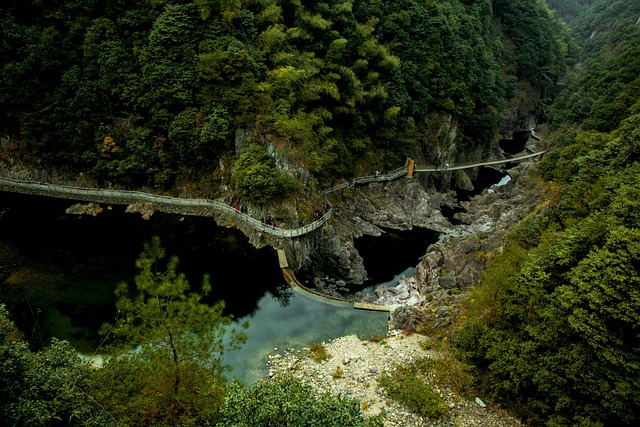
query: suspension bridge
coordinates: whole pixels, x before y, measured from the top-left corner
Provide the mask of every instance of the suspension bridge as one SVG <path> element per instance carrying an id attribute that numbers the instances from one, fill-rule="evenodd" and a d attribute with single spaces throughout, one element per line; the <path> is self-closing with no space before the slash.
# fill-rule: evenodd
<path id="1" fill-rule="evenodd" d="M 121 204 L 127 205 L 144 202 L 167 208 L 169 212 L 188 210 L 190 215 L 211 216 L 211 211 L 216 211 L 237 222 L 246 224 L 255 230 L 263 232 L 279 238 L 296 238 L 310 233 L 321 227 L 330 219 L 333 207 L 328 203 L 322 215 L 310 223 L 298 228 L 284 228 L 261 221 L 238 209 L 216 200 L 196 198 L 173 197 L 137 191 L 92 188 L 57 184 L 7 177 L 0 177 L 0 191 L 4 191 L 98 203 Z M 323 196 L 342 189 L 375 182 L 388 182 L 404 177 L 411 177 L 416 173 L 426 173 L 443 172 L 491 166 L 522 161 L 543 155 L 543 151 L 496 160 L 463 164 L 417 165 L 409 158 L 404 166 L 387 173 L 356 177 L 349 181 L 325 190 L 319 194 Z"/>
<path id="2" fill-rule="evenodd" d="M 339 190 L 373 182 L 385 182 L 394 180 L 403 177 L 412 177 L 414 173 L 422 173 L 445 172 L 483 167 L 494 166 L 509 163 L 514 163 L 544 155 L 545 151 L 537 151 L 537 152 L 513 156 L 502 159 L 481 162 L 461 163 L 450 164 L 444 163 L 441 165 L 431 165 L 427 164 L 423 165 L 417 164 L 412 160 L 408 159 L 404 166 L 385 174 L 379 174 L 356 177 L 349 181 L 320 192 L 321 195 L 326 195 Z"/>

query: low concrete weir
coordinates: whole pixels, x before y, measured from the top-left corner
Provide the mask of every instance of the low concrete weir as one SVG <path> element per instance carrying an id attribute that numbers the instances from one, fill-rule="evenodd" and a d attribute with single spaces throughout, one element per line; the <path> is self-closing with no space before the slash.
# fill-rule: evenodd
<path id="1" fill-rule="evenodd" d="M 309 298 L 333 305 L 348 308 L 353 308 L 353 302 L 345 298 L 329 296 L 308 288 L 300 283 L 295 276 L 295 274 L 289 266 L 285 251 L 279 248 L 277 251 L 280 268 L 286 281 L 295 291 Z"/>
<path id="2" fill-rule="evenodd" d="M 350 300 L 338 298 L 326 295 L 323 294 L 308 288 L 302 285 L 297 280 L 293 271 L 288 268 L 283 268 L 282 271 L 284 277 L 288 284 L 298 293 L 308 298 L 327 304 L 339 307 L 350 308 L 354 308 L 354 303 Z"/>
<path id="3" fill-rule="evenodd" d="M 391 312 L 397 307 L 393 306 L 380 305 L 367 303 L 358 302 L 354 302 L 353 304 L 353 308 L 356 309 L 362 310 L 377 311 L 382 311 Z"/>
<path id="4" fill-rule="evenodd" d="M 312 289 L 308 288 L 300 283 L 295 276 L 294 272 L 290 268 L 284 250 L 277 249 L 279 264 L 285 279 L 290 286 L 297 292 L 309 298 L 328 304 L 341 307 L 358 309 L 363 310 L 380 311 L 391 312 L 395 307 L 356 302 L 344 298 L 326 295 Z"/>

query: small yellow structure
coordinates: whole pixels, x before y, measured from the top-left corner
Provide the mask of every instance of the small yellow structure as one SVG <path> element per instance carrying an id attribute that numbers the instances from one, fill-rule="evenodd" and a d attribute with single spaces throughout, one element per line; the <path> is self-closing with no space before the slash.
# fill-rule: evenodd
<path id="1" fill-rule="evenodd" d="M 407 158 L 405 164 L 405 168 L 407 168 L 407 176 L 408 178 L 412 178 L 415 167 L 415 162 L 413 159 Z"/>

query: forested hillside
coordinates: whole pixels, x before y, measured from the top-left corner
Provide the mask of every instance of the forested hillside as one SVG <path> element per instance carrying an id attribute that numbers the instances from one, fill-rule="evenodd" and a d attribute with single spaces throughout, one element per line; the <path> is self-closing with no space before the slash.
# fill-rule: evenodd
<path id="1" fill-rule="evenodd" d="M 640 7 L 638 2 L 600 0 L 574 22 L 573 32 L 582 48 L 581 60 L 565 90 L 553 107 L 550 123 L 553 146 L 540 164 L 540 177 L 548 182 L 551 199 L 513 231 L 502 253 L 495 257 L 491 268 L 469 302 L 467 319 L 456 342 L 476 369 L 477 386 L 486 393 L 500 399 L 533 425 L 566 426 L 637 425 L 640 418 L 640 150 Z"/>
<path id="2" fill-rule="evenodd" d="M 565 45 L 559 24 L 542 0 L 489 0 L 467 1 L 400 0 L 391 2 L 367 0 L 334 0 L 307 2 L 296 0 L 135 0 L 127 1 L 69 0 L 53 2 L 37 0 L 6 0 L 0 7 L 0 132 L 11 139 L 10 147 L 42 165 L 88 174 L 99 183 L 110 182 L 132 186 L 148 185 L 169 188 L 177 178 L 229 180 L 228 171 L 236 159 L 235 142 L 257 143 L 286 160 L 292 177 L 297 167 L 310 172 L 315 182 L 352 174 L 356 167 L 399 166 L 407 155 L 432 156 L 432 114 L 451 115 L 463 132 L 459 142 L 475 148 L 494 138 L 507 101 L 545 96 L 564 70 Z M 266 180 L 282 181 L 264 155 L 255 153 L 244 161 L 267 174 Z M 253 183 L 240 180 L 239 185 L 249 189 Z M 292 192 L 296 186 L 275 186 Z"/>
<path id="3" fill-rule="evenodd" d="M 570 22 L 579 15 L 587 9 L 593 2 L 593 0 L 546 0 L 546 2 L 550 8 L 561 16 L 566 22 Z"/>
<path id="4" fill-rule="evenodd" d="M 399 164 L 405 155 L 431 156 L 433 113 L 453 116 L 462 128 L 461 146 L 478 147 L 494 137 L 508 104 L 518 98 L 547 95 L 564 71 L 564 31 L 541 0 L 402 0 L 391 2 L 368 0 L 312 2 L 264 0 L 244 1 L 80 0 L 73 1 L 5 0 L 0 8 L 0 124 L 3 158 L 19 156 L 32 165 L 86 173 L 99 182 L 169 188 L 179 179 L 234 180 L 238 193 L 261 204 L 297 190 L 301 176 L 274 161 L 274 154 L 310 173 L 309 185 L 322 184 L 360 168 Z M 640 418 L 640 3 L 628 0 L 548 1 L 571 22 L 573 66 L 564 89 L 548 114 L 547 152 L 535 178 L 546 184 L 549 200 L 513 229 L 462 312 L 464 320 L 452 337 L 453 346 L 474 370 L 475 390 L 489 401 L 499 402 L 533 426 L 636 426 Z M 233 424 L 251 395 L 268 416 L 292 407 L 305 419 L 323 420 L 336 415 L 335 425 L 376 425 L 379 420 L 362 420 L 357 401 L 347 399 L 302 400 L 312 394 L 298 383 L 262 383 L 256 388 L 225 388 L 216 340 L 173 340 L 208 318 L 220 334 L 230 322 L 215 308 L 201 304 L 171 260 L 158 271 L 149 267 L 165 256 L 159 245 L 147 247 L 139 260 L 138 292 L 150 298 L 131 299 L 124 284 L 119 289 L 119 320 L 108 332 L 122 348 L 164 342 L 116 359 L 99 371 L 79 362 L 70 346 L 59 342 L 33 353 L 0 305 L 0 415 L 14 424 L 65 425 L 224 425 Z M 253 187 L 253 178 L 266 176 L 280 185 Z M 236 158 L 236 142 L 254 143 Z M 164 329 L 155 326 L 158 319 L 174 322 Z M 206 344 L 208 358 L 193 357 Z"/>

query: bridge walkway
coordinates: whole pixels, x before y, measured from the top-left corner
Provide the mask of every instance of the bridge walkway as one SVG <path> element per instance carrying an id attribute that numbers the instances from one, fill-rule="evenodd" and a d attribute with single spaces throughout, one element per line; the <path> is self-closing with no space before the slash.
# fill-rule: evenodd
<path id="1" fill-rule="evenodd" d="M 100 203 L 123 204 L 131 204 L 141 202 L 146 202 L 169 207 L 176 211 L 182 208 L 194 210 L 193 215 L 202 216 L 209 216 L 211 211 L 214 210 L 227 215 L 235 221 L 247 224 L 254 229 L 282 238 L 293 238 L 305 235 L 321 227 L 331 217 L 332 209 L 330 203 L 325 214 L 311 223 L 299 228 L 286 229 L 267 224 L 227 204 L 214 200 L 173 197 L 136 191 L 91 188 L 35 182 L 0 177 L 0 191 L 7 191 L 27 194 L 61 198 Z M 196 210 L 203 213 L 195 213 Z"/>
<path id="2" fill-rule="evenodd" d="M 345 298 L 327 295 L 307 287 L 300 283 L 295 276 L 294 272 L 289 266 L 284 250 L 277 249 L 278 257 L 281 270 L 286 281 L 295 291 L 308 298 L 328 304 L 340 307 L 364 310 L 391 312 L 395 307 L 355 302 Z"/>
<path id="3" fill-rule="evenodd" d="M 5 191 L 100 203 L 123 204 L 131 204 L 139 202 L 146 202 L 170 207 L 175 210 L 181 207 L 194 210 L 193 215 L 210 216 L 212 210 L 225 214 L 237 221 L 248 225 L 254 229 L 281 238 L 293 238 L 302 236 L 312 232 L 323 226 L 330 219 L 333 209 L 329 203 L 327 212 L 316 220 L 302 227 L 287 229 L 267 224 L 227 204 L 214 200 L 173 197 L 136 191 L 94 188 L 62 185 L 40 182 L 0 177 L 0 191 Z M 443 172 L 495 165 L 520 161 L 542 155 L 544 151 L 497 160 L 467 164 L 456 164 L 439 166 L 429 165 L 422 165 L 414 166 L 412 172 Z M 323 191 L 319 195 L 326 195 L 344 188 L 375 182 L 386 182 L 408 176 L 409 168 L 405 165 L 386 174 L 380 174 L 356 177 L 350 181 Z"/>
<path id="4" fill-rule="evenodd" d="M 414 165 L 412 169 L 412 173 L 444 172 L 490 166 L 521 161 L 539 156 L 545 153 L 545 151 L 540 151 L 523 155 L 519 155 L 497 160 L 481 162 L 469 163 L 445 164 L 441 166 L 433 165 Z M 394 170 L 386 174 L 377 174 L 357 177 L 348 182 L 343 183 L 320 192 L 321 195 L 326 195 L 345 188 L 350 188 L 359 184 L 363 184 L 375 182 L 388 182 L 399 178 L 408 176 L 409 172 L 409 168 L 406 164 L 405 166 Z"/>
<path id="5" fill-rule="evenodd" d="M 538 151 L 538 152 L 497 160 L 474 163 L 456 164 L 449 165 L 445 163 L 443 166 L 425 165 L 416 165 L 414 171 L 415 172 L 441 172 L 468 169 L 479 167 L 483 167 L 513 162 L 516 162 L 539 156 L 545 153 L 545 151 Z"/>

